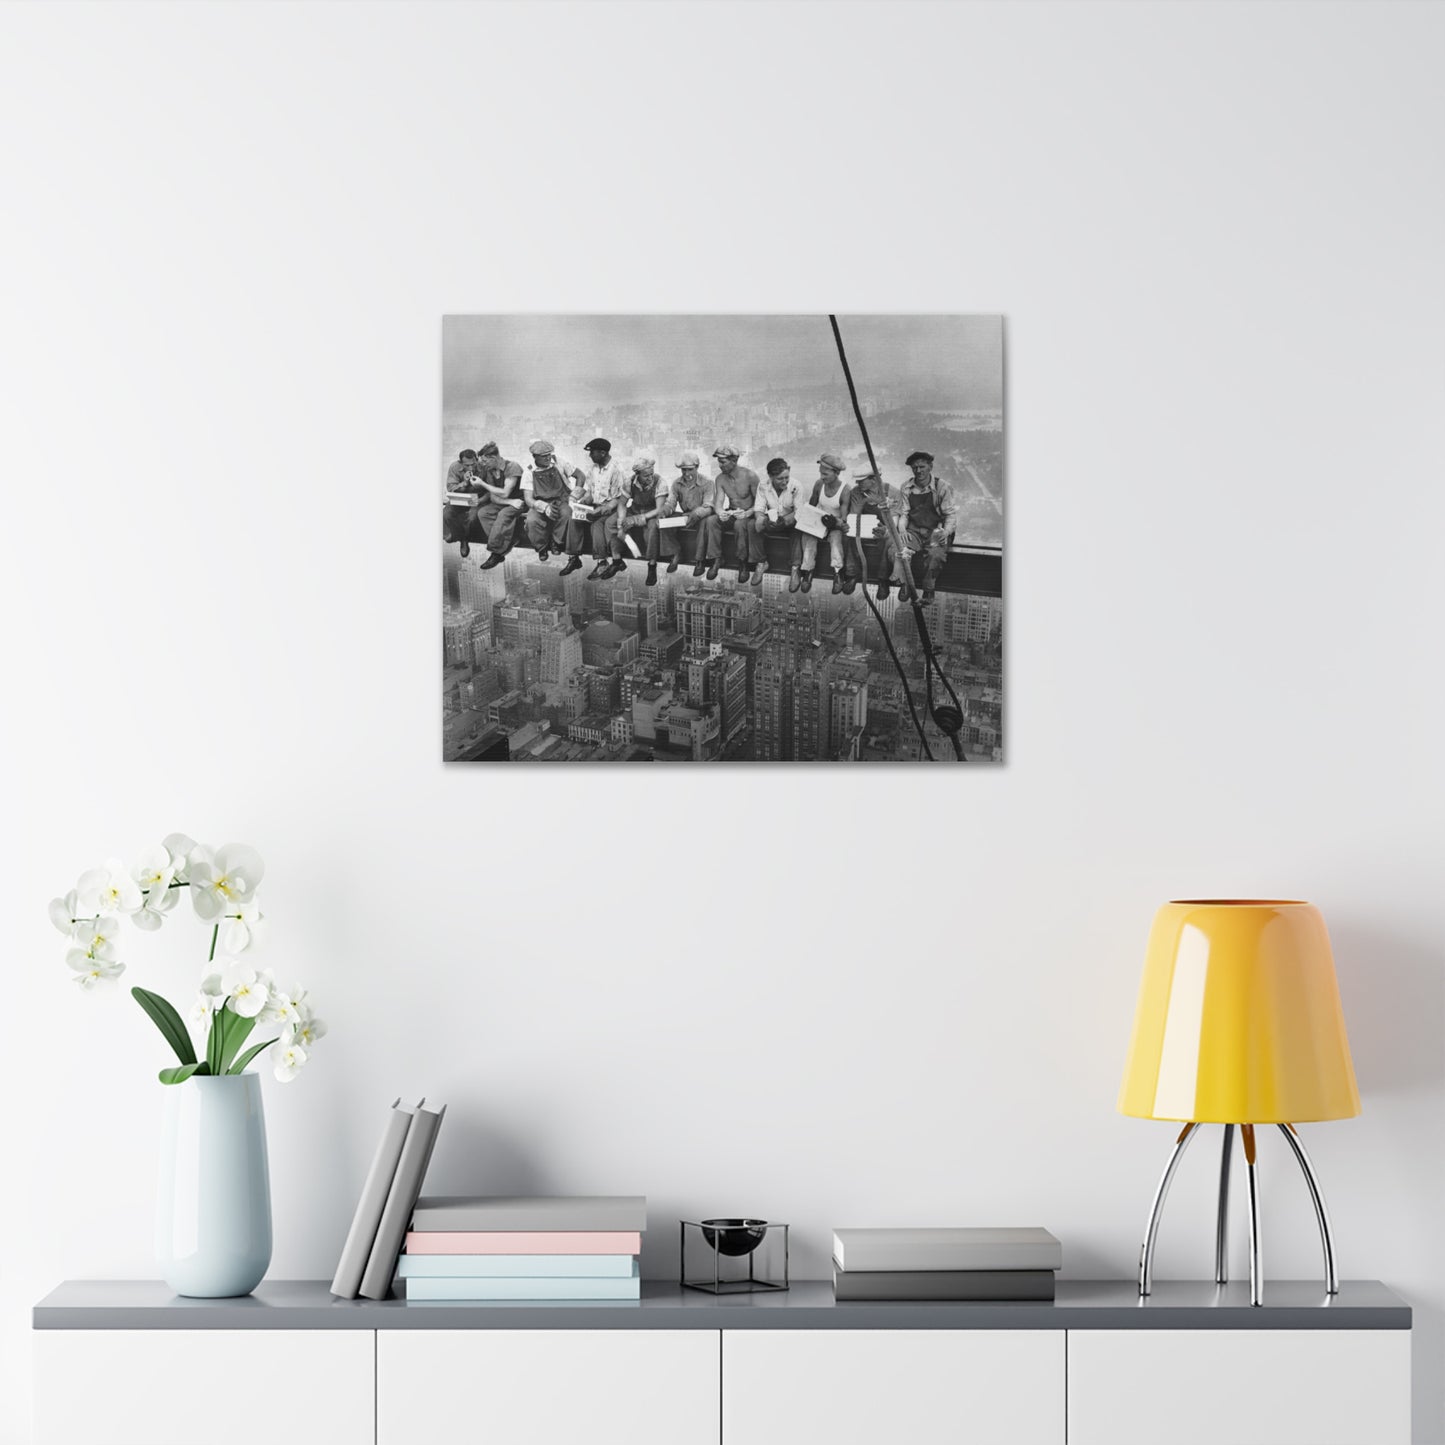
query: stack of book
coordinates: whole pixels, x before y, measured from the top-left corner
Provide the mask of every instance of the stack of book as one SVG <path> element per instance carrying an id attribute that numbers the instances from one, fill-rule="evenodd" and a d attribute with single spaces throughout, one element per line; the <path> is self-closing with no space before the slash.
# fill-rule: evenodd
<path id="1" fill-rule="evenodd" d="M 1052 1300 L 1055 1295 L 1055 1273 L 1062 1265 L 1061 1243 L 1043 1228 L 853 1228 L 834 1232 L 834 1287 L 836 1300 Z"/>
<path id="2" fill-rule="evenodd" d="M 398 1269 L 408 1300 L 590 1300 L 635 1301 L 640 1298 L 640 1240 L 646 1225 L 646 1202 L 644 1197 L 460 1197 L 422 1197 L 414 1208 Z"/>

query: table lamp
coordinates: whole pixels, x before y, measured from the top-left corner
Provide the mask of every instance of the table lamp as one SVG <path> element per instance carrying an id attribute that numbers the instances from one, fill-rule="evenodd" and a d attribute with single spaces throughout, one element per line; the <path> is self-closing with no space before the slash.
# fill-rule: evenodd
<path id="1" fill-rule="evenodd" d="M 1223 1124 L 1216 1236 L 1216 1284 L 1227 1282 L 1227 1210 L 1234 1127 L 1240 1127 L 1247 1173 L 1251 1305 L 1261 1305 L 1263 1288 L 1255 1127 L 1277 1124 L 1304 1176 L 1319 1224 L 1328 1294 L 1339 1293 L 1334 1248 L 1324 1197 L 1296 1124 L 1356 1116 L 1360 1107 L 1328 936 L 1320 911 L 1304 901 L 1232 900 L 1175 900 L 1158 909 L 1150 936 L 1118 1111 L 1129 1116 L 1183 1122 L 1153 1199 L 1140 1256 L 1139 1296 L 1150 1295 L 1154 1248 L 1163 1205 L 1184 1150 L 1204 1122 Z"/>

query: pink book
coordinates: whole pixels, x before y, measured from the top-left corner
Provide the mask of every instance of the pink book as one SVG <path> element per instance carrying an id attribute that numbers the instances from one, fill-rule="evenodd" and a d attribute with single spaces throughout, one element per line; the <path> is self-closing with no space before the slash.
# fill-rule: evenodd
<path id="1" fill-rule="evenodd" d="M 490 1232 L 412 1231 L 405 1236 L 405 1251 L 410 1254 L 506 1255 L 519 1254 L 583 1255 L 588 1254 L 639 1254 L 641 1250 L 641 1232 Z"/>

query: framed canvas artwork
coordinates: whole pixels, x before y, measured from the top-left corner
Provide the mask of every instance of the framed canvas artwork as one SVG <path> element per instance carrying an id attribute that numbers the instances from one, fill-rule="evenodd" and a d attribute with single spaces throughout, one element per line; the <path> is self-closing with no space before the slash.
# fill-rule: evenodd
<path id="1" fill-rule="evenodd" d="M 443 755 L 447 762 L 993 762 L 1002 761 L 1003 325 L 999 316 L 454 315 L 443 319 L 442 511 Z"/>

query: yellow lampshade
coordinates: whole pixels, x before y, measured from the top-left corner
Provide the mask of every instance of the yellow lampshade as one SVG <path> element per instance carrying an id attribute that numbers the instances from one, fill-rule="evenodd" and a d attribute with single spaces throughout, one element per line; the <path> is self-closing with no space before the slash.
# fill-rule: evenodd
<path id="1" fill-rule="evenodd" d="M 1167 1120 L 1224 1123 L 1295 1123 L 1353 1117 L 1361 1110 L 1328 936 L 1321 913 L 1309 903 L 1273 900 L 1192 900 L 1171 902 L 1158 910 L 1150 936 L 1119 1109 L 1130 1116 Z"/>

